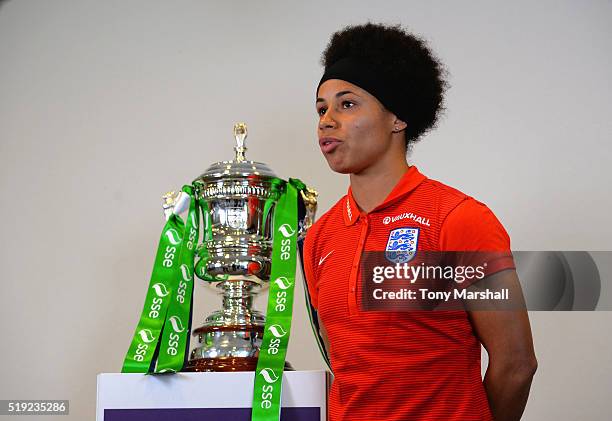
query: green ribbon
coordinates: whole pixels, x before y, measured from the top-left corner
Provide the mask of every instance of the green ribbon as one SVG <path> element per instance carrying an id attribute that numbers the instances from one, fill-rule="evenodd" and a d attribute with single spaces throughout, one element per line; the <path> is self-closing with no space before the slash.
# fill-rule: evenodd
<path id="1" fill-rule="evenodd" d="M 159 373 L 168 372 L 174 372 L 182 370 L 185 360 L 185 354 L 188 349 L 189 343 L 191 312 L 194 281 L 194 257 L 199 234 L 199 219 L 198 204 L 194 197 L 192 186 L 186 186 L 182 189 L 190 195 L 190 202 L 180 254 L 177 279 L 178 283 L 176 290 L 172 294 L 172 298 L 167 312 L 166 321 L 163 332 L 159 355 L 155 372 Z"/>
<path id="2" fill-rule="evenodd" d="M 274 220 L 271 279 L 266 318 L 266 324 L 262 344 L 260 348 L 255 378 L 252 413 L 252 421 L 275 421 L 280 419 L 281 390 L 286 353 L 291 327 L 296 264 L 297 260 L 297 190 L 294 181 L 290 179 L 276 206 L 274 213 Z"/>
<path id="3" fill-rule="evenodd" d="M 182 369 L 188 344 L 193 286 L 193 265 L 195 246 L 198 240 L 199 221 L 198 208 L 191 186 L 184 186 L 182 191 L 190 195 L 190 207 L 186 223 L 176 214 L 171 214 L 166 223 L 162 232 L 143 310 L 130 346 L 123 363 L 122 373 L 140 373 L 178 371 Z M 155 367 L 155 354 L 160 343 L 159 351 L 158 368 Z"/>

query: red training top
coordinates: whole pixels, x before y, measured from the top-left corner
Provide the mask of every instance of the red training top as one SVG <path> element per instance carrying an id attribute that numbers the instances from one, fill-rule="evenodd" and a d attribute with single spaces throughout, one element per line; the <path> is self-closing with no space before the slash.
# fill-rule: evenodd
<path id="1" fill-rule="evenodd" d="M 310 297 L 329 339 L 329 354 L 334 375 L 329 400 L 329 417 L 330 421 L 349 420 L 492 420 L 481 376 L 481 345 L 474 333 L 465 311 L 419 311 L 399 312 L 361 311 L 360 259 L 364 251 L 385 251 L 391 230 L 408 227 L 418 228 L 417 251 L 424 250 L 510 251 L 510 241 L 506 231 L 491 211 L 483 204 L 457 190 L 422 175 L 415 166 L 411 166 L 383 203 L 368 214 L 360 211 L 352 196 L 351 190 L 309 229 L 304 246 L 304 265 Z M 512 257 L 499 259 L 487 269 L 487 274 L 514 267 Z"/>

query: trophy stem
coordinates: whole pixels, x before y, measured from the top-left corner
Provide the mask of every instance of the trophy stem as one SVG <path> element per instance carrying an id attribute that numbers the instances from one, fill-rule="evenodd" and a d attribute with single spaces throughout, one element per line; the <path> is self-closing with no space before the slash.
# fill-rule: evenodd
<path id="1" fill-rule="evenodd" d="M 260 290 L 260 285 L 254 281 L 243 278 L 233 277 L 224 281 L 219 282 L 216 286 L 223 298 L 223 308 L 207 317 L 203 326 L 194 330 L 193 334 L 198 337 L 200 345 L 193 350 L 185 371 L 250 371 L 255 369 L 260 346 L 264 331 L 265 321 L 263 315 L 253 309 L 253 296 Z"/>
<path id="2" fill-rule="evenodd" d="M 263 315 L 252 308 L 254 295 L 258 293 L 261 286 L 256 282 L 243 278 L 234 278 L 220 282 L 217 286 L 223 297 L 223 308 L 206 318 L 204 325 L 194 330 L 193 334 L 198 337 L 199 345 L 193 351 L 184 371 L 251 371 L 255 370 L 265 326 L 265 319 Z M 293 370 L 290 364 L 286 361 L 285 370 Z"/>
<path id="3" fill-rule="evenodd" d="M 253 283 L 248 281 L 227 281 L 220 284 L 219 287 L 223 289 L 223 309 L 228 313 L 235 316 L 250 316 L 252 312 L 253 298 Z"/>

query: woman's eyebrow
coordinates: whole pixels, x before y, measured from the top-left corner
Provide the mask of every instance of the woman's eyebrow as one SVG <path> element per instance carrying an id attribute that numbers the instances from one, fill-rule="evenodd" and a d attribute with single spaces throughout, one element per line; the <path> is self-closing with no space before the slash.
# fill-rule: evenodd
<path id="1" fill-rule="evenodd" d="M 349 90 L 346 90 L 338 92 L 335 96 L 338 97 L 342 96 L 346 94 L 352 94 L 356 95 L 355 93 Z"/>
<path id="2" fill-rule="evenodd" d="M 346 94 L 349 94 L 358 95 L 353 92 L 349 90 L 345 90 L 337 93 L 335 95 L 336 98 L 340 97 Z M 326 100 L 322 98 L 317 98 L 316 103 L 323 102 Z"/>

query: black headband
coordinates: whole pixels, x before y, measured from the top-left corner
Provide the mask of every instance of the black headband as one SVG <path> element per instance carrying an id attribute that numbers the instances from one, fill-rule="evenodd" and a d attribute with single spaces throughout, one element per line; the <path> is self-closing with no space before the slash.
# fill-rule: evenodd
<path id="1" fill-rule="evenodd" d="M 317 94 L 320 87 L 325 81 L 332 79 L 339 79 L 353 84 L 365 90 L 379 100 L 385 108 L 394 114 L 400 119 L 406 122 L 406 107 L 402 107 L 399 100 L 400 96 L 397 91 L 397 88 L 382 69 L 377 69 L 376 66 L 365 64 L 353 58 L 348 57 L 341 59 L 325 69 L 325 71 L 317 87 Z"/>

